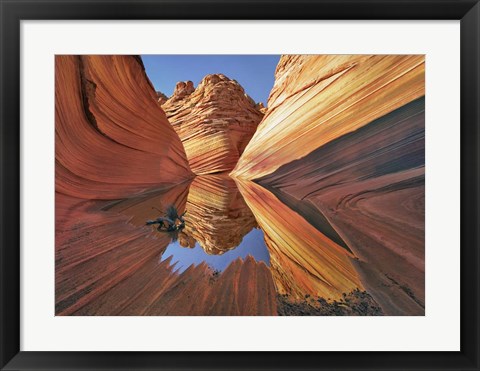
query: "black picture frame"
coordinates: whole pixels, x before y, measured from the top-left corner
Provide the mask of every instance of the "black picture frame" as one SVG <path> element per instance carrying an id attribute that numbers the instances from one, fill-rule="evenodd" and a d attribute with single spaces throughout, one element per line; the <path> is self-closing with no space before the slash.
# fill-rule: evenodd
<path id="1" fill-rule="evenodd" d="M 0 0 L 1 22 L 1 155 L 0 196 L 2 213 L 0 226 L 1 246 L 1 308 L 0 365 L 2 370 L 101 370 L 105 369 L 128 370 L 208 370 L 212 369 L 239 370 L 315 369 L 322 370 L 391 369 L 480 370 L 479 351 L 479 246 L 478 242 L 479 214 L 479 172 L 480 8 L 479 0 L 328 0 L 276 0 L 235 0 L 231 1 L 211 0 L 146 0 L 138 1 L 130 0 L 116 1 Z M 461 352 L 277 352 L 273 354 L 266 352 L 34 352 L 20 351 L 20 116 L 20 20 L 77 20 L 81 19 L 100 20 L 195 19 L 280 19 L 284 20 L 341 19 L 397 20 L 402 19 L 461 20 Z"/>

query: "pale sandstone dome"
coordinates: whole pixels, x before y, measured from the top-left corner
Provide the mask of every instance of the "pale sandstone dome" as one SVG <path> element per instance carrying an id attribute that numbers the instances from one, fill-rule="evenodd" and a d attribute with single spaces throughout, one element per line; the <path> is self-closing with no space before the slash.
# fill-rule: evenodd
<path id="1" fill-rule="evenodd" d="M 162 106 L 170 122 L 182 141 L 185 148 L 191 169 L 197 174 L 205 174 L 229 171 L 233 169 L 255 131 L 263 116 L 262 109 L 245 92 L 242 86 L 236 81 L 230 79 L 222 74 L 213 74 L 205 76 L 196 89 L 191 81 L 177 83 L 175 92 Z"/>

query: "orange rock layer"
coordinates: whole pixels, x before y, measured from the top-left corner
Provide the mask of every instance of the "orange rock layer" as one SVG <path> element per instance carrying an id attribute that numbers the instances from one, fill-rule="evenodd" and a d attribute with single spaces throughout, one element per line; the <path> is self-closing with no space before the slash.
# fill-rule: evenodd
<path id="1" fill-rule="evenodd" d="M 270 94 L 267 113 L 237 164 L 233 172 L 233 176 L 248 179 L 255 179 L 271 173 L 281 166 L 300 158 L 336 138 L 353 131 L 425 94 L 424 78 L 425 60 L 423 55 L 287 55 L 281 57 L 276 70 L 274 86 Z"/>
<path id="2" fill-rule="evenodd" d="M 132 56 L 55 56 L 55 127 L 56 191 L 72 197 L 94 199 L 113 199 L 122 197 L 154 187 L 183 182 L 192 176 L 182 143 L 168 121 L 157 101 L 157 95 L 146 75 L 141 60 Z"/>
<path id="3" fill-rule="evenodd" d="M 257 106 L 238 83 L 221 74 L 215 74 L 206 76 L 195 90 L 192 81 L 178 83 L 172 97 L 161 106 L 184 144 L 191 169 L 197 174 L 204 174 L 231 171 L 234 167 L 254 133 L 263 116 L 262 106 Z"/>

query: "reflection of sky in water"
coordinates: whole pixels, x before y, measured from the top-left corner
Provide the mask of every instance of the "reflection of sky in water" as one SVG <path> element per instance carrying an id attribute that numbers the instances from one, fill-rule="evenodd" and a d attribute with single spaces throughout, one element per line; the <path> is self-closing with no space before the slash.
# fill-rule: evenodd
<path id="1" fill-rule="evenodd" d="M 177 263 L 175 269 L 182 273 L 185 270 L 192 264 L 196 265 L 205 262 L 214 269 L 224 271 L 230 263 L 240 257 L 244 259 L 250 254 L 258 261 L 262 261 L 269 266 L 270 260 L 268 251 L 264 241 L 263 230 L 254 228 L 248 234 L 244 236 L 242 242 L 235 248 L 226 252 L 222 255 L 208 255 L 197 242 L 194 248 L 185 248 L 181 246 L 178 241 L 170 243 L 160 260 L 162 261 L 173 255 L 171 264 Z"/>

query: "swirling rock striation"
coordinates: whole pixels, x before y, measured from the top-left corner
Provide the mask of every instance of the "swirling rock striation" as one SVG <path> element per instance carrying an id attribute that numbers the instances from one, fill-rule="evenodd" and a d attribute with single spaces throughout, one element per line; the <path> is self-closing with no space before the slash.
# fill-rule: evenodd
<path id="1" fill-rule="evenodd" d="M 56 191 L 73 197 L 93 199 L 114 199 L 141 192 L 149 188 L 169 185 L 183 182 L 192 176 L 183 146 L 178 136 L 169 123 L 157 100 L 156 93 L 146 75 L 141 60 L 132 56 L 59 56 L 55 57 L 55 129 Z"/>
<path id="2" fill-rule="evenodd" d="M 153 220 L 165 215 L 167 209 L 170 205 L 174 205 L 180 215 L 185 211 L 190 187 L 192 181 L 188 181 L 166 189 L 152 190 L 143 194 L 134 196 L 118 201 L 111 202 L 102 208 L 103 211 L 108 211 L 124 215 L 128 217 L 128 223 L 140 227 L 145 226 L 147 220 Z M 158 225 L 150 225 L 149 229 L 155 232 Z"/>
<path id="3" fill-rule="evenodd" d="M 329 238 L 352 253 L 352 267 L 361 283 L 387 315 L 423 315 L 425 303 L 425 259 L 424 232 L 425 192 L 424 179 L 425 169 L 424 56 L 358 56 L 283 56 L 277 68 L 275 85 L 269 97 L 269 110 L 233 172 L 233 176 L 252 180 L 266 189 L 280 201 Z M 289 242 L 289 250 L 295 245 Z"/>
<path id="4" fill-rule="evenodd" d="M 282 55 L 276 70 L 274 86 L 269 96 L 267 113 L 245 150 L 231 175 L 247 179 L 255 179 L 271 173 L 280 167 L 294 160 L 299 159 L 332 140 L 366 125 L 376 119 L 424 95 L 425 91 L 424 81 L 425 59 L 423 55 Z"/>
<path id="5" fill-rule="evenodd" d="M 184 144 L 191 169 L 197 174 L 205 174 L 229 171 L 233 169 L 255 131 L 263 116 L 262 107 L 256 105 L 254 101 L 247 95 L 239 83 L 221 74 L 212 74 L 205 77 L 195 90 L 192 81 L 178 82 L 174 93 L 162 106 L 168 118 Z"/>
<path id="6" fill-rule="evenodd" d="M 304 211 L 300 206 L 308 203 L 312 209 L 324 214 L 350 248 L 360 259 L 355 264 L 365 286 L 387 314 L 423 314 L 425 293 L 425 250 L 424 246 L 425 222 L 425 178 L 424 174 L 425 152 L 424 98 L 420 98 L 353 132 L 338 138 L 314 151 L 307 156 L 283 166 L 273 173 L 257 180 L 262 185 L 270 190 L 284 202 L 308 218 L 312 216 L 310 210 Z"/>

